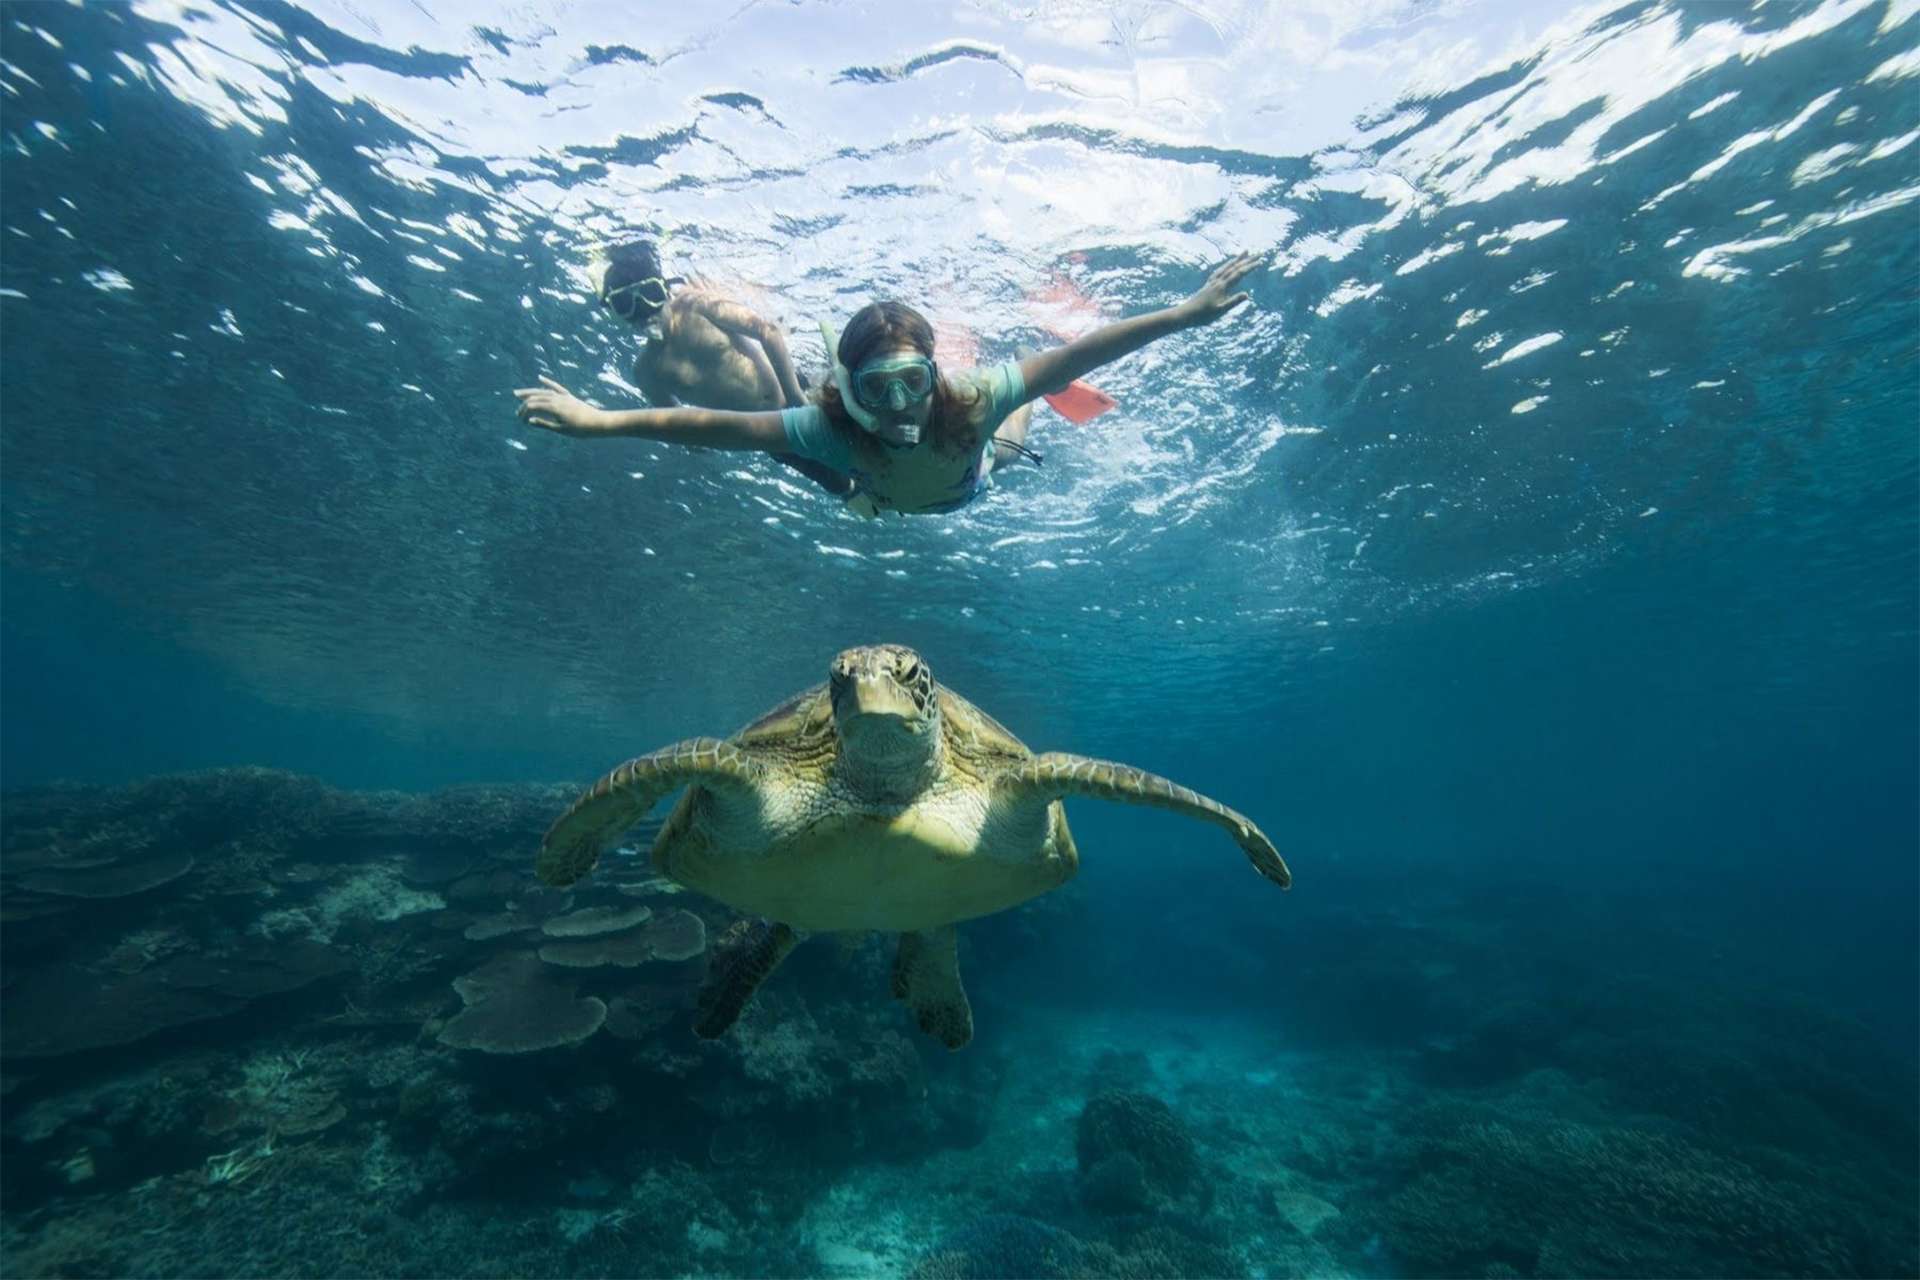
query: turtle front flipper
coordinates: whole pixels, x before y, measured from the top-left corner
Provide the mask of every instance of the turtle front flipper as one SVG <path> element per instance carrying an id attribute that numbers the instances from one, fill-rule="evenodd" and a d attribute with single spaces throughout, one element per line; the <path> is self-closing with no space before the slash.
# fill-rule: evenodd
<path id="1" fill-rule="evenodd" d="M 913 1011 L 920 1029 L 941 1041 L 951 1051 L 967 1045 L 973 1034 L 972 1012 L 959 975 L 957 961 L 957 930 L 951 924 L 926 931 L 901 933 L 891 981 L 892 997 L 905 1001 Z"/>
<path id="2" fill-rule="evenodd" d="M 802 939 L 802 935 L 786 924 L 757 919 L 737 921 L 727 930 L 710 954 L 707 976 L 696 998 L 695 1034 L 704 1039 L 717 1039 L 734 1024 L 760 985 Z"/>
<path id="3" fill-rule="evenodd" d="M 560 887 L 573 884 L 593 868 L 606 846 L 637 821 L 663 796 L 688 784 L 703 784 L 713 787 L 757 781 L 763 767 L 730 742 L 709 738 L 687 740 L 623 763 L 596 782 L 547 832 L 535 868 L 542 882 Z"/>
<path id="4" fill-rule="evenodd" d="M 1285 890 L 1293 882 L 1289 868 L 1267 836 L 1244 815 L 1160 776 L 1121 764 L 1065 753 L 1045 753 L 1008 767 L 997 779 L 996 789 L 1011 789 L 1024 796 L 1053 800 L 1073 796 L 1088 796 L 1167 809 L 1216 824 L 1230 833 L 1259 873 Z"/>

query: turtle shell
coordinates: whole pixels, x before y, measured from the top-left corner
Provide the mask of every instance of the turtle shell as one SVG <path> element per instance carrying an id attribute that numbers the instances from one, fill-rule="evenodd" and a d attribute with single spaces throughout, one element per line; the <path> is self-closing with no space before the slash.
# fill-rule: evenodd
<path id="1" fill-rule="evenodd" d="M 732 741 L 743 747 L 762 746 L 783 746 L 834 732 L 828 686 L 823 683 L 797 694 L 756 719 L 734 735 Z"/>
<path id="2" fill-rule="evenodd" d="M 947 745 L 955 753 L 978 764 L 997 764 L 1023 760 L 1032 756 L 1030 749 L 996 720 L 967 700 L 940 685 L 937 691 Z"/>

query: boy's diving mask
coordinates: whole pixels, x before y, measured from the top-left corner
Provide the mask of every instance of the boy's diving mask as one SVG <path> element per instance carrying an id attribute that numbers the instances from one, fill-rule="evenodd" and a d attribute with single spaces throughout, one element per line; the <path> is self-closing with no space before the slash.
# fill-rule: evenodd
<path id="1" fill-rule="evenodd" d="M 664 307 L 670 295 L 670 280 L 659 275 L 638 280 L 610 289 L 604 289 L 600 295 L 601 301 L 623 319 L 633 320 L 642 305 L 655 312 Z"/>
<path id="2" fill-rule="evenodd" d="M 864 363 L 857 373 L 850 373 L 838 358 L 838 339 L 830 325 L 821 321 L 820 329 L 833 365 L 834 375 L 844 409 L 863 429 L 891 447 L 902 448 L 919 444 L 921 428 L 915 421 L 881 423 L 878 413 L 901 413 L 931 397 L 937 383 L 937 370 L 933 361 L 921 355 L 887 357 Z"/>

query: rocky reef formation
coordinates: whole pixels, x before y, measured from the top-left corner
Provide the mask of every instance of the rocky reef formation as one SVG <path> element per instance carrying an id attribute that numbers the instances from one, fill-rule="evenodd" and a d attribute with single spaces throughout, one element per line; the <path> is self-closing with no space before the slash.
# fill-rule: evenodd
<path id="1" fill-rule="evenodd" d="M 339 792 L 307 778 L 251 768 L 159 778 L 120 788 L 44 787 L 0 799 L 0 1274 L 39 1278 L 131 1274 L 624 1276 L 713 1274 L 1123 1277 L 1318 1274 L 1545 1276 L 1601 1274 L 1908 1275 L 1920 1270 L 1914 1170 L 1920 1154 L 1910 1067 L 1837 1011 L 1693 970 L 1580 970 L 1565 961 L 1575 924 L 1497 928 L 1464 910 L 1431 928 L 1389 904 L 1290 924 L 1289 984 L 1246 984 L 1231 1016 L 1181 1009 L 1148 1028 L 1094 976 L 1104 939 L 1071 891 L 970 924 L 962 936 L 978 1000 L 1002 999 L 996 1040 L 950 1055 L 919 1034 L 888 993 L 892 939 L 819 939 L 798 950 L 722 1039 L 694 1036 L 697 996 L 712 954 L 741 922 L 649 870 L 647 828 L 566 893 L 538 885 L 531 856 L 572 786 L 469 787 L 423 796 Z M 1211 978 L 1253 972 L 1274 943 L 1174 918 L 1165 930 Z M 1046 974 L 1073 998 L 1045 1003 Z"/>
<path id="2" fill-rule="evenodd" d="M 644 853 L 653 833 L 640 828 L 590 882 L 560 894 L 532 877 L 532 853 L 573 786 L 465 787 L 424 796 L 340 792 L 296 775 L 247 768 L 160 778 L 121 788 L 50 787 L 8 795 L 0 824 L 0 1081 L 0 1168 L 8 1273 L 53 1275 L 169 1269 L 132 1243 L 166 1212 L 198 1217 L 245 1201 L 255 1216 L 287 1209 L 303 1184 L 330 1190 L 339 1212 L 377 1240 L 391 1214 L 431 1214 L 443 1196 L 506 1190 L 552 1206 L 569 1247 L 622 1240 L 656 1216 L 684 1240 L 692 1205 L 706 1233 L 685 1246 L 685 1265 L 752 1270 L 818 1170 L 878 1152 L 978 1140 L 991 1074 L 939 1060 L 940 1092 L 887 991 L 880 942 L 795 965 L 727 1038 L 706 1043 L 690 1033 L 710 935 L 732 922 L 724 910 L 649 873 Z M 382 1270 L 375 1251 L 357 1264 L 339 1246 L 305 1238 L 240 1240 L 227 1267 L 252 1273 Z M 868 981 L 869 999 L 849 999 L 849 975 Z M 753 1199 L 754 1213 L 723 1203 L 727 1190 Z M 205 1270 L 182 1255 L 180 1274 Z"/>

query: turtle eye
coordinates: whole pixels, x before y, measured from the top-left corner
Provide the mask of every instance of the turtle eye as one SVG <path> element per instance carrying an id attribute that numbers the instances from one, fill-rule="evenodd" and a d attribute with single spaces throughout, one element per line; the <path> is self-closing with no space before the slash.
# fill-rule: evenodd
<path id="1" fill-rule="evenodd" d="M 922 672 L 922 664 L 916 660 L 909 660 L 905 667 L 901 669 L 900 676 L 901 680 L 908 683 L 912 683 L 918 680 Z"/>

